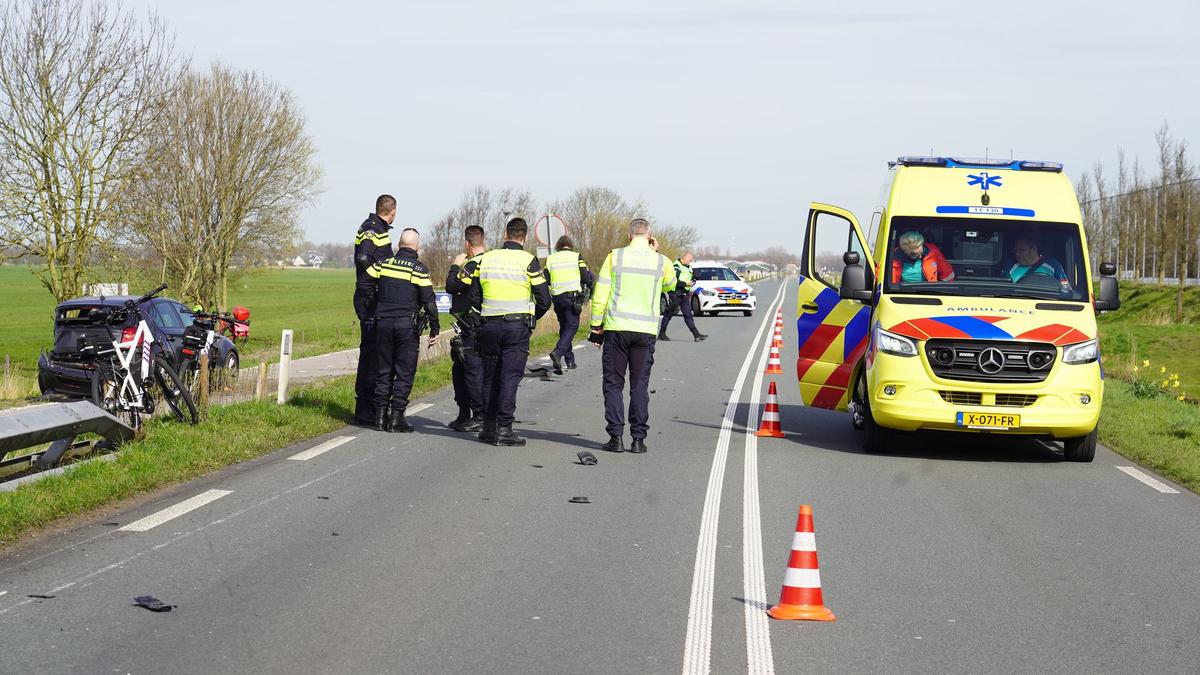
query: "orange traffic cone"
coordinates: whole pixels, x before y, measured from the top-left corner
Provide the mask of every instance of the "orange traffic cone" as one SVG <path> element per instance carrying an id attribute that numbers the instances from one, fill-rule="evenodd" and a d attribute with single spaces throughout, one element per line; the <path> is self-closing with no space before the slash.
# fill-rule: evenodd
<path id="1" fill-rule="evenodd" d="M 836 617 L 823 603 L 813 525 L 812 508 L 808 505 L 801 505 L 779 604 L 768 609 L 768 615 L 779 620 L 835 621 Z"/>
<path id="2" fill-rule="evenodd" d="M 772 345 L 770 351 L 767 366 L 763 374 L 783 374 L 780 357 L 778 345 Z"/>
<path id="3" fill-rule="evenodd" d="M 777 325 L 774 330 L 772 342 L 772 346 L 778 347 L 782 347 L 782 327 Z"/>
<path id="4" fill-rule="evenodd" d="M 761 419 L 760 426 L 755 435 L 759 437 L 772 437 L 781 438 L 785 436 L 781 429 L 776 386 L 775 382 L 772 380 L 769 385 L 768 395 Z"/>

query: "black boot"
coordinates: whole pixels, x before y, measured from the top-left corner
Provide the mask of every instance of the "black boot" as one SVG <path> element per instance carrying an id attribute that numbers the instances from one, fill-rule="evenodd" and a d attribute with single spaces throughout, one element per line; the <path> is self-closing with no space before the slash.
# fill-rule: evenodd
<path id="1" fill-rule="evenodd" d="M 484 443 L 490 444 L 494 444 L 497 434 L 497 422 L 494 420 L 489 420 L 485 419 L 482 423 L 480 431 L 478 435 L 478 440 Z"/>
<path id="2" fill-rule="evenodd" d="M 705 340 L 708 336 L 704 334 L 697 332 L 694 336 L 694 341 L 699 342 Z"/>
<path id="3" fill-rule="evenodd" d="M 526 443 L 526 439 L 518 435 L 513 432 L 511 424 L 499 425 L 496 432 L 494 444 L 498 446 L 524 446 Z"/>
<path id="4" fill-rule="evenodd" d="M 647 449 L 644 442 L 644 439 L 633 439 L 629 451 L 631 453 L 639 453 L 637 454 L 645 453 Z"/>
<path id="5" fill-rule="evenodd" d="M 610 436 L 609 441 L 601 448 L 605 451 L 617 453 L 621 453 L 625 451 L 622 437 L 616 436 Z"/>
<path id="6" fill-rule="evenodd" d="M 549 356 L 553 364 L 553 372 L 558 375 L 563 375 L 562 362 L 562 358 L 555 352 L 551 352 Z"/>
<path id="7" fill-rule="evenodd" d="M 381 431 L 387 431 L 387 423 L 388 411 L 385 409 L 379 409 L 375 411 L 374 424 L 374 429 Z"/>
<path id="8" fill-rule="evenodd" d="M 671 339 L 667 336 L 665 332 L 660 332 L 657 339 L 661 341 L 671 341 Z"/>
<path id="9" fill-rule="evenodd" d="M 460 407 L 458 415 L 455 419 L 448 424 L 449 428 L 457 432 L 465 432 L 473 430 L 468 428 L 472 423 L 471 411 L 469 407 Z M 474 431 L 478 431 L 477 427 Z"/>
<path id="10" fill-rule="evenodd" d="M 399 410 L 391 410 L 389 415 L 387 431 L 397 433 L 411 433 L 416 429 L 405 420 L 405 410 L 401 409 Z"/>

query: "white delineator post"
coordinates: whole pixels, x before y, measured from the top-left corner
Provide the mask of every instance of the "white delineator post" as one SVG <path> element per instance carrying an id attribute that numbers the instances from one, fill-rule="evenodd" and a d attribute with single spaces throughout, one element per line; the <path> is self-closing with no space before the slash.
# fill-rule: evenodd
<path id="1" fill-rule="evenodd" d="M 277 400 L 277 404 L 282 404 L 286 403 L 293 338 L 293 331 L 288 328 L 282 331 L 278 386 Z"/>

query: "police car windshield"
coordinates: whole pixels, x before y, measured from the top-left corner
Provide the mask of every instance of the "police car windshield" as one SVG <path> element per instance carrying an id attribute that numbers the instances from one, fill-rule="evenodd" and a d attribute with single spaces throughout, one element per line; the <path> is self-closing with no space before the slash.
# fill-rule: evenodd
<path id="1" fill-rule="evenodd" d="M 731 269 L 724 267 L 703 267 L 693 269 L 695 280 L 702 281 L 740 281 L 740 278 Z"/>
<path id="2" fill-rule="evenodd" d="M 1078 226 L 1074 224 L 990 219 L 893 217 L 887 258 L 881 269 L 885 292 L 984 297 L 1007 297 L 1085 301 L 1087 297 L 1087 280 Z"/>

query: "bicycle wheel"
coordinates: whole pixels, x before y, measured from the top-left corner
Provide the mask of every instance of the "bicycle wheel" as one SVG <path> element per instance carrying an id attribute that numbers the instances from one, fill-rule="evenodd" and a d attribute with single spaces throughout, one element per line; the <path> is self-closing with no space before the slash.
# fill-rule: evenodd
<path id="1" fill-rule="evenodd" d="M 179 375 L 165 358 L 160 353 L 153 358 L 154 380 L 162 394 L 165 401 L 177 420 L 194 425 L 198 423 L 198 412 L 191 394 L 182 381 Z"/>
<path id="2" fill-rule="evenodd" d="M 92 402 L 98 407 L 112 415 L 127 426 L 136 431 L 141 428 L 141 415 L 139 411 L 122 404 L 119 394 L 123 375 L 109 364 L 101 363 L 92 378 L 91 387 Z"/>

